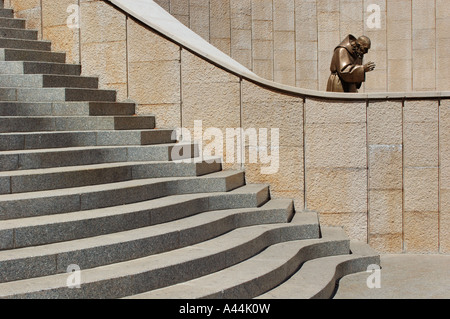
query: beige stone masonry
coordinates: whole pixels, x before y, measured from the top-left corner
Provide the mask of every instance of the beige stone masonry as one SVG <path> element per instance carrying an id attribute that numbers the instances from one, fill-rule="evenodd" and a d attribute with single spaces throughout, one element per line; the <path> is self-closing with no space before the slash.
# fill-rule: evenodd
<path id="1" fill-rule="evenodd" d="M 50 1 L 6 0 L 19 15 L 32 21 L 29 26 L 38 26 L 44 36 L 52 40 L 54 47 L 68 52 L 69 62 L 82 62 L 83 74 L 100 77 L 100 87 L 118 89 L 119 101 L 130 99 L 138 103 L 138 115 L 155 114 L 158 128 L 194 127 L 195 121 L 202 121 L 204 134 L 208 128 L 230 129 L 279 129 L 280 137 L 278 145 L 271 140 L 263 151 L 279 153 L 278 170 L 275 174 L 262 174 L 265 163 L 250 163 L 251 146 L 247 146 L 243 155 L 244 163 L 225 163 L 224 168 L 245 169 L 247 183 L 269 183 L 273 197 L 293 198 L 298 212 L 305 208 L 319 212 L 322 225 L 342 226 L 351 238 L 368 242 L 380 252 L 435 253 L 450 253 L 450 133 L 450 93 L 436 89 L 448 90 L 448 73 L 440 68 L 446 65 L 446 47 L 450 38 L 442 26 L 449 15 L 448 6 L 441 0 L 435 1 L 436 29 L 431 28 L 428 19 L 419 12 L 424 5 L 430 11 L 429 5 L 419 0 L 409 4 L 402 0 L 341 1 L 311 0 L 290 2 L 277 0 L 241 1 L 204 1 L 163 0 L 157 2 L 183 22 L 161 15 L 161 20 L 145 20 L 144 12 L 126 11 L 136 0 L 81 1 L 81 30 L 65 30 L 64 20 L 69 14 L 66 9 L 71 2 L 50 5 Z M 335 94 L 315 90 L 323 88 L 323 80 L 327 78 L 330 50 L 352 24 L 340 12 L 346 8 L 355 13 L 348 17 L 353 21 L 366 20 L 370 13 L 358 11 L 373 3 L 379 4 L 383 14 L 382 29 L 373 30 L 363 29 L 376 39 L 371 57 L 381 66 L 365 86 L 366 94 Z M 435 35 L 440 41 L 436 44 L 436 88 L 424 87 L 431 82 L 414 79 L 414 73 L 422 75 L 429 61 L 428 43 L 417 38 L 419 34 Z M 206 39 L 221 46 L 221 52 L 187 29 L 185 25 L 197 25 Z M 249 68 L 257 68 L 271 79 L 288 78 L 290 85 L 270 81 L 254 74 Z M 193 9 L 201 11 L 208 21 L 194 21 Z M 294 61 L 295 67 L 289 70 L 282 62 L 275 64 L 276 59 Z M 421 85 L 430 92 L 406 92 Z M 226 149 L 217 154 L 227 159 Z M 122 5 L 120 11 L 109 2 Z M 411 67 L 414 60 L 418 61 L 416 70 Z M 342 25 L 342 29 L 335 30 L 336 23 Z M 215 25 L 215 19 L 223 19 Z"/>

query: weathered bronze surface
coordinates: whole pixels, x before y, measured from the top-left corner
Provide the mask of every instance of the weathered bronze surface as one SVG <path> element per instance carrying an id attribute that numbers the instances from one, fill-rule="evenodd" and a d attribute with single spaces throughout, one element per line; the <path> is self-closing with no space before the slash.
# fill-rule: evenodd
<path id="1" fill-rule="evenodd" d="M 362 64 L 364 55 L 367 54 L 371 46 L 371 42 L 369 38 L 365 36 L 362 36 L 357 39 L 352 35 L 348 35 L 339 46 L 335 49 L 330 68 L 331 72 L 328 82 L 327 91 L 334 92 L 346 92 L 357 93 L 366 78 L 366 73 L 375 70 L 375 62 L 370 62 L 364 65 Z"/>

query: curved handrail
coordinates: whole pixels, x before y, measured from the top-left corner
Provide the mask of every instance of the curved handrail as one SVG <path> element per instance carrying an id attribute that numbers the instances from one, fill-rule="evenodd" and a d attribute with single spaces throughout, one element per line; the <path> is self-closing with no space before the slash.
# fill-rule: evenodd
<path id="1" fill-rule="evenodd" d="M 257 75 L 212 45 L 183 24 L 152 0 L 104 0 L 111 3 L 136 19 L 170 39 L 174 42 L 183 47 L 208 60 L 226 70 L 242 78 L 272 89 L 299 95 L 305 97 L 332 99 L 361 100 L 376 99 L 404 99 L 433 98 L 437 99 L 444 98 L 450 98 L 450 92 L 444 91 L 416 92 L 391 92 L 369 93 L 343 93 L 327 92 L 298 88 L 271 81 L 263 78 Z"/>

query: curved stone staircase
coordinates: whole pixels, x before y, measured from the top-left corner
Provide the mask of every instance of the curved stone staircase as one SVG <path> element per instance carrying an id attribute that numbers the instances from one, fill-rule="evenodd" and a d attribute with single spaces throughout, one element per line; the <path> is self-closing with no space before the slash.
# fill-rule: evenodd
<path id="1" fill-rule="evenodd" d="M 246 185 L 244 171 L 223 171 L 220 163 L 194 160 L 190 164 L 179 160 L 197 156 L 196 145 L 176 143 L 172 138 L 172 130 L 155 130 L 155 118 L 151 116 L 135 116 L 135 104 L 116 102 L 116 91 L 98 89 L 98 79 L 81 76 L 81 65 L 65 64 L 65 53 L 51 52 L 51 42 L 37 40 L 37 31 L 25 30 L 25 20 L 13 19 L 13 10 L 0 9 L 0 298 L 328 298 L 332 296 L 337 281 L 346 274 L 365 271 L 369 264 L 379 264 L 379 256 L 366 245 L 350 241 L 341 228 L 320 227 L 317 214 L 313 212 L 296 212 L 292 200 L 271 199 L 269 185 Z M 73 265 L 79 268 L 80 288 L 70 287 Z"/>

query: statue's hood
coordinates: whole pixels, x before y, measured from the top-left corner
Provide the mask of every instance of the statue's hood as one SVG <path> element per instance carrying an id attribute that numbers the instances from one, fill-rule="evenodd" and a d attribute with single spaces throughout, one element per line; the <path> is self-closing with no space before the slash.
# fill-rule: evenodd
<path id="1" fill-rule="evenodd" d="M 352 42 L 357 40 L 353 35 L 349 34 L 341 43 L 340 45 L 336 47 L 336 49 L 340 48 L 344 48 L 352 55 L 354 55 L 353 48 L 351 44 Z"/>

